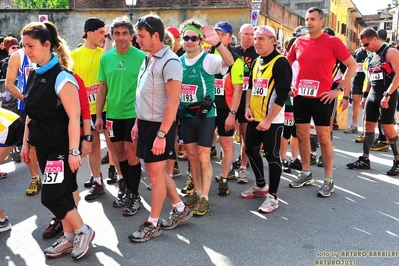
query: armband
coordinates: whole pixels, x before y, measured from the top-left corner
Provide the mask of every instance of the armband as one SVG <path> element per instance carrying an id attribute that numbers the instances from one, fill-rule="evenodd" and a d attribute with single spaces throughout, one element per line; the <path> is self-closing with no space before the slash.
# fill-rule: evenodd
<path id="1" fill-rule="evenodd" d="M 370 93 L 366 91 L 364 92 L 363 93 L 363 98 L 367 98 L 369 94 Z"/>

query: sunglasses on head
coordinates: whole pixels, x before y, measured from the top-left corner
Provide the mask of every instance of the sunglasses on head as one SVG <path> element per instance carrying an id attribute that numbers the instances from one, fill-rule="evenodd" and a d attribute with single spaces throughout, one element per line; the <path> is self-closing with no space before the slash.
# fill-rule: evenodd
<path id="1" fill-rule="evenodd" d="M 11 49 L 19 49 L 19 46 L 13 46 L 11 47 L 9 48 Z"/>
<path id="2" fill-rule="evenodd" d="M 155 31 L 153 27 L 146 21 L 146 19 L 141 18 L 138 20 L 138 24 L 141 25 L 146 25 L 154 31 Z"/>
<path id="3" fill-rule="evenodd" d="M 197 36 L 185 36 L 184 35 L 183 40 L 187 42 L 187 41 L 192 40 L 190 41 L 195 42 L 199 40 L 200 38 Z"/>

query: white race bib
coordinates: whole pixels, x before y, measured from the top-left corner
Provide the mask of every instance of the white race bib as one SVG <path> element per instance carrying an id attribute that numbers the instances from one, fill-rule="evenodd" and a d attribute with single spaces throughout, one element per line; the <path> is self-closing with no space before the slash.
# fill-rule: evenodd
<path id="1" fill-rule="evenodd" d="M 268 79 L 260 78 L 255 78 L 253 81 L 252 91 L 252 95 L 255 96 L 260 96 L 264 97 L 267 96 L 268 88 L 268 84 L 269 80 Z"/>
<path id="2" fill-rule="evenodd" d="M 357 72 L 364 72 L 363 69 L 363 63 L 357 63 Z"/>
<path id="3" fill-rule="evenodd" d="M 64 178 L 64 161 L 62 160 L 59 160 L 55 161 L 47 161 L 44 173 L 43 181 L 43 185 L 61 184 L 63 182 Z"/>
<path id="4" fill-rule="evenodd" d="M 223 96 L 224 94 L 224 92 L 223 79 L 215 79 L 214 86 L 214 91 L 215 95 L 219 95 Z"/>
<path id="5" fill-rule="evenodd" d="M 382 72 L 378 72 L 380 73 L 371 73 L 369 77 L 369 79 L 370 81 L 383 80 L 383 76 L 384 77 Z"/>
<path id="6" fill-rule="evenodd" d="M 320 83 L 319 81 L 309 80 L 305 80 L 303 79 L 299 81 L 298 88 L 298 95 L 310 97 L 317 97 L 318 90 L 320 85 Z"/>
<path id="7" fill-rule="evenodd" d="M 198 86 L 195 85 L 183 84 L 182 83 L 181 88 L 180 101 L 183 102 L 187 102 L 189 103 L 196 102 L 198 101 L 196 95 Z"/>

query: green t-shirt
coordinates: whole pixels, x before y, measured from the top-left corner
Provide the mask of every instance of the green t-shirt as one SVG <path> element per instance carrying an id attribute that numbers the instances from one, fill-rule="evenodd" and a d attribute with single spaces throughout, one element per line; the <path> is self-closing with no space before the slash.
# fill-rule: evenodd
<path id="1" fill-rule="evenodd" d="M 134 47 L 130 47 L 129 51 L 123 54 L 119 54 L 115 48 L 114 48 L 103 54 L 100 60 L 99 81 L 104 81 L 107 85 L 107 118 L 116 119 L 130 119 L 136 117 L 135 104 L 138 75 L 143 61 L 145 60 L 146 54 L 142 51 Z"/>

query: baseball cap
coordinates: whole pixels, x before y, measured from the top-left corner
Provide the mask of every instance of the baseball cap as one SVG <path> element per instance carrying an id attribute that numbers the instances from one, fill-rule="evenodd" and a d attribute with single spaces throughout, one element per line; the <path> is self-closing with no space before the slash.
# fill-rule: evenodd
<path id="1" fill-rule="evenodd" d="M 228 33 L 233 34 L 233 30 L 231 24 L 229 24 L 229 23 L 225 21 L 220 21 L 222 22 L 218 22 L 215 26 L 214 29 L 216 30 L 220 30 L 226 33 Z"/>
<path id="2" fill-rule="evenodd" d="M 86 32 L 90 31 L 94 31 L 105 26 L 105 22 L 100 19 L 95 17 L 91 17 L 85 21 L 84 27 L 84 31 Z"/>
<path id="3" fill-rule="evenodd" d="M 276 38 L 276 33 L 274 29 L 272 27 L 268 26 L 258 26 L 256 30 L 255 29 L 255 34 L 263 34 L 270 37 Z"/>
<path id="4" fill-rule="evenodd" d="M 180 38 L 180 33 L 178 29 L 172 26 L 169 27 L 165 29 L 170 32 L 173 36 L 175 38 Z"/>

